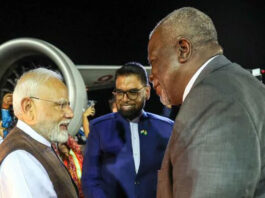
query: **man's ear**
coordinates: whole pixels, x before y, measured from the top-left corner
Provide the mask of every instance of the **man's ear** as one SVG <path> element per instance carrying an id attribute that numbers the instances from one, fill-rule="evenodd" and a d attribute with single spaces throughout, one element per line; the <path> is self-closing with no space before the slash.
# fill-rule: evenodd
<path id="1" fill-rule="evenodd" d="M 27 97 L 28 98 L 23 98 L 21 102 L 21 115 L 23 119 L 26 123 L 30 125 L 35 123 L 36 117 L 35 110 L 35 106 L 31 99 Z"/>
<path id="2" fill-rule="evenodd" d="M 187 62 L 191 55 L 192 51 L 192 45 L 190 41 L 185 38 L 181 37 L 183 38 L 178 39 L 177 41 L 176 48 L 178 57 L 178 61 L 181 63 L 183 63 Z"/>

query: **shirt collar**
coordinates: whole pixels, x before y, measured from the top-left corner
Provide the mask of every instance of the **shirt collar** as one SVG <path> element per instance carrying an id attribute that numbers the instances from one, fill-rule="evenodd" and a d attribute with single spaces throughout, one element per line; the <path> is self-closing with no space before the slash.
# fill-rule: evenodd
<path id="1" fill-rule="evenodd" d="M 134 119 L 129 121 L 131 123 L 138 123 L 140 119 L 140 116 L 139 116 L 135 118 Z"/>
<path id="2" fill-rule="evenodd" d="M 198 77 L 199 75 L 208 64 L 211 61 L 216 57 L 219 55 L 215 56 L 207 60 L 195 73 L 190 80 L 186 87 L 184 91 L 182 102 L 184 102 L 184 101 L 191 89 L 194 83 Z"/>
<path id="3" fill-rule="evenodd" d="M 32 138 L 37 141 L 49 147 L 51 147 L 51 143 L 46 139 L 34 130 L 28 125 L 24 122 L 20 120 L 19 119 L 16 126 Z"/>

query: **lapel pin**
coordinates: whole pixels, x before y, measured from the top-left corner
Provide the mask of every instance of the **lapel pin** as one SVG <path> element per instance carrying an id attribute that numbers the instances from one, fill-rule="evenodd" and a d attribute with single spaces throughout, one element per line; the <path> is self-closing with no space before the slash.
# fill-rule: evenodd
<path id="1" fill-rule="evenodd" d="M 147 136 L 148 132 L 147 134 L 147 130 L 142 130 L 141 129 L 140 134 Z"/>

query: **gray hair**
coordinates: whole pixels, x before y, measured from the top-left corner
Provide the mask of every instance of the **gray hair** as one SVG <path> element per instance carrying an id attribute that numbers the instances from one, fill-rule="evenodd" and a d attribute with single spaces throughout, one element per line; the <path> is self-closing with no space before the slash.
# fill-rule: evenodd
<path id="1" fill-rule="evenodd" d="M 198 46 L 210 42 L 214 42 L 218 44 L 217 32 L 213 23 L 210 17 L 205 14 L 197 9 L 190 7 L 183 7 L 172 12 L 159 22 L 149 36 L 151 37 L 154 31 L 158 28 L 162 31 L 162 35 L 165 32 L 167 41 L 174 41 L 177 37 L 182 36 L 190 40 L 194 46 Z"/>
<path id="2" fill-rule="evenodd" d="M 38 92 L 39 86 L 47 82 L 49 79 L 54 78 L 58 79 L 58 80 L 62 81 L 62 76 L 59 74 L 51 70 L 44 68 L 38 68 L 29 71 L 23 74 L 17 82 L 13 94 L 13 105 L 14 113 L 17 117 L 20 115 L 21 111 L 21 106 L 20 104 L 23 98 L 28 97 L 35 96 L 35 98 Z"/>

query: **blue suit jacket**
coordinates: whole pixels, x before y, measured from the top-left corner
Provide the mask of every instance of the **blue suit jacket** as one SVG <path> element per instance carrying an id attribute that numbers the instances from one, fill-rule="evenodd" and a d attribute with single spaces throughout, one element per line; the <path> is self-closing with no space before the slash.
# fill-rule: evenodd
<path id="1" fill-rule="evenodd" d="M 140 165 L 137 175 L 135 171 L 134 161 L 132 151 L 130 126 L 128 121 L 122 117 L 119 113 L 113 113 L 105 115 L 91 121 L 90 126 L 90 133 L 87 142 L 84 159 L 82 181 L 83 191 L 86 198 L 134 198 L 138 197 L 147 198 L 156 198 L 157 172 L 160 168 L 169 137 L 170 137 L 173 125 L 173 121 L 167 118 L 145 112 L 143 112 L 138 125 L 140 144 Z M 147 131 L 147 136 L 141 133 L 142 130 Z"/>

